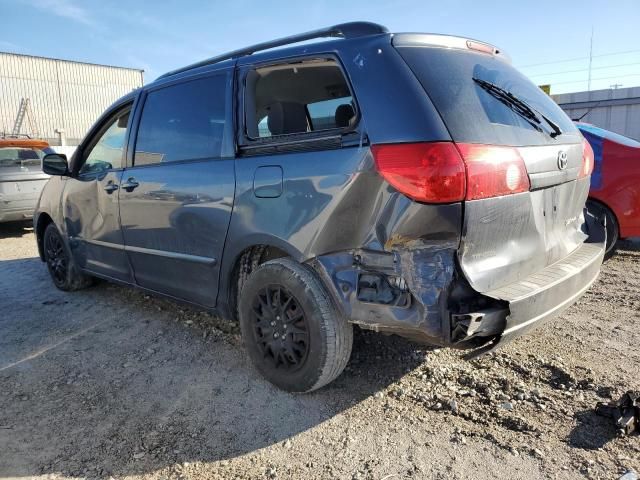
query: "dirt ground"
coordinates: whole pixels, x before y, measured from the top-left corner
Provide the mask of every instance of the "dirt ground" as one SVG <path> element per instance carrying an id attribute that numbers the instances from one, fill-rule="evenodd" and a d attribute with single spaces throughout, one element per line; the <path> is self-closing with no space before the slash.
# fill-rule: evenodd
<path id="1" fill-rule="evenodd" d="M 309 395 L 290 395 L 277 390 L 260 378 L 241 349 L 237 326 L 143 293 L 102 282 L 90 289 L 70 294 L 56 291 L 37 255 L 33 231 L 24 225 L 0 225 L 0 478 L 134 478 L 138 479 L 281 478 L 400 479 L 404 478 L 509 479 L 577 478 L 616 479 L 631 469 L 640 472 L 640 436 L 618 437 L 609 420 L 593 414 L 595 402 L 618 397 L 628 389 L 640 390 L 640 244 L 627 242 L 604 267 L 599 280 L 579 303 L 561 317 L 509 345 L 497 354 L 467 363 L 460 352 L 418 346 L 405 340 L 357 330 L 352 358 L 344 374 L 328 387 Z"/>

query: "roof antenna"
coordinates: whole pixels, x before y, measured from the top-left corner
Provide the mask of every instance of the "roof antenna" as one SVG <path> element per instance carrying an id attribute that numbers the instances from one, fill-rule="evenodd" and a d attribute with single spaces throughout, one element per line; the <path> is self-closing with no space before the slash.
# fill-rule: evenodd
<path id="1" fill-rule="evenodd" d="M 578 118 L 576 119 L 572 119 L 572 121 L 577 122 L 579 122 L 586 116 L 594 109 L 598 107 L 602 101 L 603 100 L 599 101 L 594 105 L 588 109 L 587 110 L 585 113 Z"/>

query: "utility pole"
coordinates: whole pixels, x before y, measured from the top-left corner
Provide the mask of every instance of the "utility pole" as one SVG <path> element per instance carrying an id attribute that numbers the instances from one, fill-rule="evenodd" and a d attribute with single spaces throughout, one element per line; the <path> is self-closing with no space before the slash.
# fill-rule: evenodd
<path id="1" fill-rule="evenodd" d="M 620 87 L 624 86 L 623 85 L 623 84 L 616 83 L 611 85 L 610 84 L 610 88 L 616 90 Z"/>
<path id="2" fill-rule="evenodd" d="M 588 91 L 592 90 L 591 89 L 591 77 L 592 69 L 593 47 L 593 39 L 594 29 L 592 24 L 592 26 L 590 44 L 589 64 L 588 75 Z"/>

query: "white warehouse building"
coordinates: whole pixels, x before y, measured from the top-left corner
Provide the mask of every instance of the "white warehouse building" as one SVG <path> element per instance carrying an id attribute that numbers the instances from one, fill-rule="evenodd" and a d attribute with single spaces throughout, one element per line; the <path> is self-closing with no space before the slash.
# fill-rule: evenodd
<path id="1" fill-rule="evenodd" d="M 143 70 L 86 63 L 26 55 L 0 52 L 0 134 L 20 134 L 45 139 L 52 145 L 77 145 L 97 118 L 117 99 L 143 84 Z"/>
<path id="2" fill-rule="evenodd" d="M 567 114 L 571 118 L 575 120 L 580 119 L 585 122 L 640 141 L 640 87 L 630 87 L 626 88 L 597 90 L 553 95 L 551 96 Z"/>

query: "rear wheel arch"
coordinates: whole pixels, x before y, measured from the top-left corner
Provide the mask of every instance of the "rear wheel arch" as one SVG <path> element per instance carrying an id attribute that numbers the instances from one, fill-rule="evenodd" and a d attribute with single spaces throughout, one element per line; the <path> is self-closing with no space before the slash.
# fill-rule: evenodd
<path id="1" fill-rule="evenodd" d="M 265 262 L 279 258 L 295 258 L 295 255 L 281 248 L 268 244 L 256 244 L 245 248 L 236 255 L 231 268 L 227 277 L 227 302 L 229 307 L 229 311 L 235 321 L 238 317 L 238 297 L 241 290 L 249 275 Z"/>

